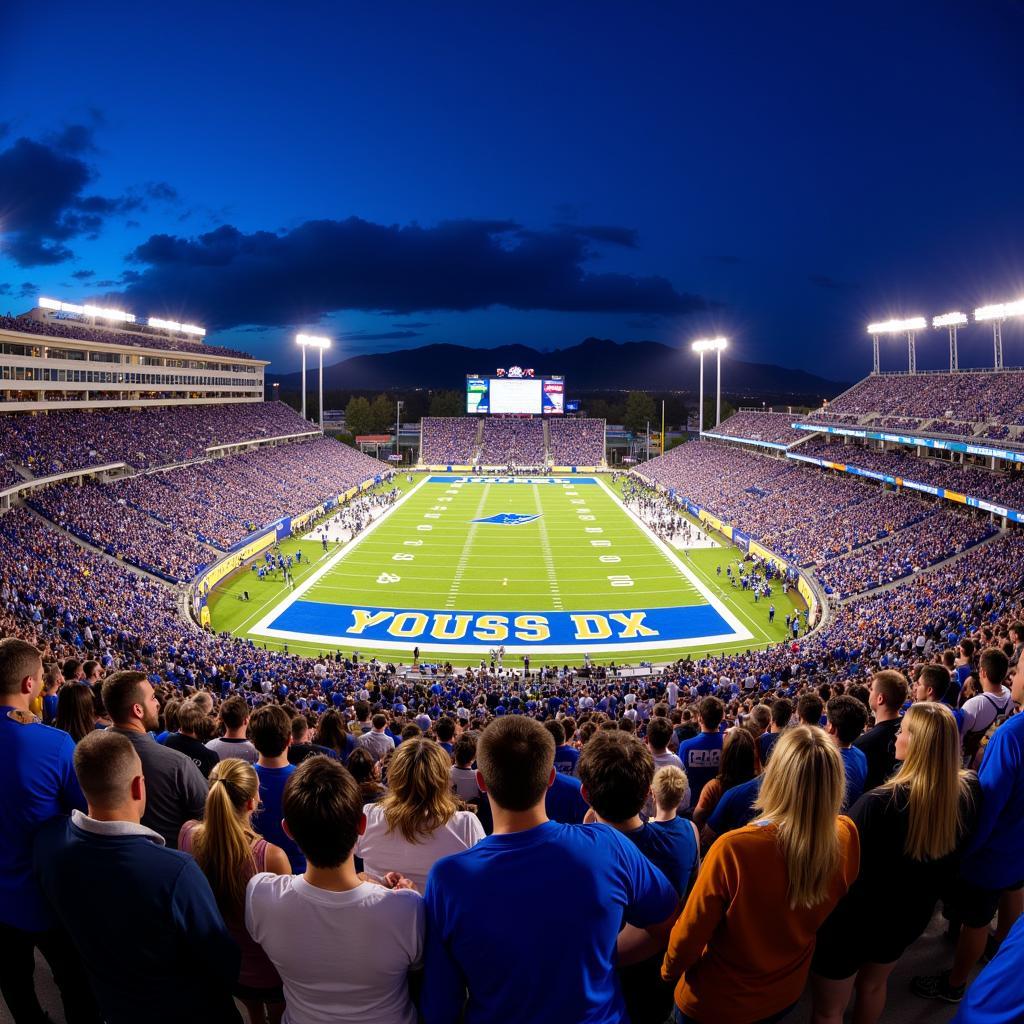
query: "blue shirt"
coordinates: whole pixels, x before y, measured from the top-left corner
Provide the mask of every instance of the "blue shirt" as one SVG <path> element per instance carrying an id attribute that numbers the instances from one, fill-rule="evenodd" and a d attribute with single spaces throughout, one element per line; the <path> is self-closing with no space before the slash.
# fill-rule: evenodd
<path id="1" fill-rule="evenodd" d="M 421 1010 L 426 1024 L 449 1024 L 459 1018 L 465 987 L 470 992 L 464 1024 L 509 1024 L 515 1020 L 537 1024 L 620 1024 L 626 1013 L 615 969 L 616 940 L 623 921 L 642 928 L 665 921 L 677 907 L 678 896 L 666 878 L 624 837 L 606 825 L 572 826 L 549 821 L 527 831 L 489 836 L 468 851 L 440 859 L 429 873 L 425 894 L 427 933 Z M 528 895 L 539 881 L 556 899 Z M 497 919 L 493 914 L 495 893 L 519 897 L 504 899 Z"/>
<path id="2" fill-rule="evenodd" d="M 283 830 L 281 823 L 283 817 L 282 800 L 284 787 L 289 777 L 296 770 L 296 766 L 291 764 L 280 768 L 269 768 L 256 764 L 254 767 L 259 779 L 260 808 L 252 817 L 253 829 L 269 842 L 282 848 L 288 857 L 292 872 L 296 874 L 304 873 L 307 861 L 298 846 Z"/>
<path id="3" fill-rule="evenodd" d="M 690 809 L 696 807 L 704 786 L 718 774 L 724 737 L 721 733 L 709 733 L 701 732 L 695 737 L 680 744 L 678 753 L 689 782 L 691 796 Z"/>
<path id="4" fill-rule="evenodd" d="M 650 821 L 635 831 L 623 833 L 666 877 L 682 900 L 686 898 L 695 877 L 699 854 L 696 833 L 693 825 L 689 820 L 678 817 L 666 822 Z"/>
<path id="5" fill-rule="evenodd" d="M 767 765 L 768 760 L 775 744 L 781 734 L 780 733 L 764 732 L 758 739 L 758 743 L 761 762 L 763 766 Z"/>
<path id="6" fill-rule="evenodd" d="M 574 775 L 577 762 L 579 758 L 579 752 L 573 747 L 567 745 L 563 745 L 556 748 L 555 755 L 555 766 L 558 771 L 567 775 Z"/>
<path id="7" fill-rule="evenodd" d="M 747 782 L 734 786 L 721 797 L 707 823 L 707 828 L 718 836 L 735 829 L 748 825 L 754 817 L 754 804 L 758 797 L 763 776 L 756 776 Z"/>
<path id="8" fill-rule="evenodd" d="M 32 840 L 39 827 L 56 816 L 67 815 L 73 809 L 85 810 L 86 803 L 78 784 L 73 765 L 74 742 L 68 733 L 38 723 L 22 724 L 8 717 L 11 707 L 4 705 L 0 707 L 0 846 L 0 922 L 22 930 L 41 931 L 52 927 L 54 920 L 36 881 L 32 867 Z"/>
<path id="9" fill-rule="evenodd" d="M 996 955 L 969 986 L 953 1024 L 1007 1024 L 1020 1019 L 1021 1009 L 1020 977 L 1024 963 L 1024 916 L 1020 916 L 1001 945 Z"/>
<path id="10" fill-rule="evenodd" d="M 551 820 L 565 824 L 582 824 L 589 807 L 581 793 L 581 782 L 576 778 L 556 772 L 555 778 L 545 797 L 545 812 Z"/>
<path id="11" fill-rule="evenodd" d="M 1020 855 L 1024 847 L 1024 713 L 1012 717 L 997 728 L 988 742 L 978 774 L 981 791 L 981 811 L 963 865 L 963 874 L 990 889 L 1002 889 L 1020 882 L 1024 876 Z"/>
<path id="12" fill-rule="evenodd" d="M 857 801 L 864 791 L 867 777 L 868 766 L 867 759 L 861 750 L 853 746 L 839 750 L 844 763 L 846 778 L 846 785 L 845 798 L 841 809 L 844 814 Z"/>

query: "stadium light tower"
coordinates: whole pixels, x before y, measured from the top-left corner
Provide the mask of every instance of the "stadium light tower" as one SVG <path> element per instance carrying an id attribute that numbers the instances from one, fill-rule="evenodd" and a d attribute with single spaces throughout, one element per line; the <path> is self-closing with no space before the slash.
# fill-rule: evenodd
<path id="1" fill-rule="evenodd" d="M 714 338 L 698 339 L 691 344 L 692 350 L 700 355 L 699 411 L 699 434 L 703 434 L 703 413 L 704 352 L 715 351 L 717 358 L 717 397 L 716 426 L 720 423 L 721 373 L 721 352 L 727 347 L 728 341 L 723 336 Z"/>
<path id="2" fill-rule="evenodd" d="M 947 327 L 949 332 L 949 364 L 950 372 L 958 371 L 958 360 L 957 335 L 958 327 L 967 324 L 969 318 L 961 312 L 951 312 L 932 318 L 932 324 L 933 328 Z"/>
<path id="3" fill-rule="evenodd" d="M 1024 316 L 1024 299 L 1020 299 L 1013 302 L 995 304 L 982 307 L 975 310 L 975 318 L 977 322 L 991 321 L 993 326 L 994 356 L 994 369 L 999 370 L 1003 369 L 1003 358 L 1001 328 L 1005 319 L 1017 316 Z"/>
<path id="4" fill-rule="evenodd" d="M 869 324 L 866 331 L 872 336 L 873 344 L 873 373 L 877 375 L 880 371 L 880 365 L 878 335 L 883 334 L 906 334 L 908 346 L 908 367 L 909 373 L 916 373 L 916 358 L 915 331 L 927 329 L 928 323 L 924 317 L 914 317 L 906 319 L 893 319 L 888 321 Z"/>
<path id="5" fill-rule="evenodd" d="M 310 347 L 315 348 L 319 351 L 319 427 L 323 432 L 323 353 L 331 344 L 330 339 L 326 337 L 298 334 L 295 339 L 303 350 L 302 373 L 302 414 L 304 419 L 306 415 L 306 384 L 305 379 L 306 349 Z"/>

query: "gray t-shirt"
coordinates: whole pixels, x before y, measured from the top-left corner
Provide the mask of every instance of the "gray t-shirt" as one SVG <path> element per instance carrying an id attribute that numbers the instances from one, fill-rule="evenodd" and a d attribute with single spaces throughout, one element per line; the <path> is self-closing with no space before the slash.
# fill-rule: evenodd
<path id="1" fill-rule="evenodd" d="M 229 758 L 240 758 L 252 764 L 256 763 L 258 759 L 258 754 L 253 744 L 248 739 L 230 739 L 222 737 L 209 741 L 206 745 L 207 749 L 216 752 L 221 760 Z"/>

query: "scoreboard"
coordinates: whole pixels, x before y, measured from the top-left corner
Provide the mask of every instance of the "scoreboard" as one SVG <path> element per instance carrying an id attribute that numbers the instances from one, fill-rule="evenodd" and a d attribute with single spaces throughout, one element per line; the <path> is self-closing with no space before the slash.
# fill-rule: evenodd
<path id="1" fill-rule="evenodd" d="M 565 413 L 565 377 L 558 376 L 540 377 L 486 376 L 468 375 L 466 381 L 466 410 L 468 414 L 561 415 Z"/>

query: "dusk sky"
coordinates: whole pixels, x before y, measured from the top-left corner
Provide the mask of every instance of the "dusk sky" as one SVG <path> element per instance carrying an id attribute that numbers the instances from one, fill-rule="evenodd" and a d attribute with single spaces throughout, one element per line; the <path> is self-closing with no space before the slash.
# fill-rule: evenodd
<path id="1" fill-rule="evenodd" d="M 736 357 L 808 369 L 833 379 L 853 380 L 870 370 L 869 320 L 943 312 L 1024 297 L 1024 4 L 1016 0 L 891 0 L 844 5 L 816 3 L 559 2 L 503 4 L 179 1 L 173 4 L 5 0 L 1 8 L 0 121 L 0 311 L 25 312 L 40 294 L 76 301 L 104 298 L 135 313 L 202 323 L 218 341 L 241 346 L 286 371 L 298 365 L 294 331 L 313 328 L 336 339 L 331 359 L 443 341 L 482 347 L 511 342 L 558 349 L 592 336 L 678 345 L 709 332 L 728 334 Z M 991 329 L 979 324 L 961 333 L 961 365 L 992 365 Z M 940 369 L 948 356 L 944 331 L 918 337 L 918 366 Z M 1007 324 L 1005 364 L 1024 365 L 1024 331 Z M 905 366 L 905 346 L 893 339 L 883 360 L 888 369 Z"/>

